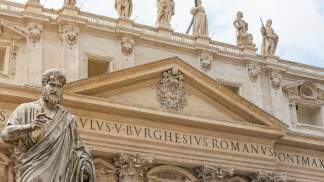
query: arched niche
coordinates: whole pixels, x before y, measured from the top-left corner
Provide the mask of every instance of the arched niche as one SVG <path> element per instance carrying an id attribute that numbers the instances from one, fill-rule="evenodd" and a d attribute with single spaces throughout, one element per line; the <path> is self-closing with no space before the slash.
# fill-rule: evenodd
<path id="1" fill-rule="evenodd" d="M 147 174 L 148 182 L 196 182 L 197 180 L 191 173 L 184 169 L 176 166 L 168 165 L 162 165 L 154 168 L 149 171 L 148 172 Z"/>
<path id="2" fill-rule="evenodd" d="M 241 177 L 237 176 L 233 177 L 227 180 L 226 182 L 249 182 L 247 180 Z"/>
<path id="3" fill-rule="evenodd" d="M 94 163 L 96 171 L 96 181 L 99 182 L 108 182 L 106 181 L 113 182 L 117 182 L 116 177 L 116 170 L 114 166 L 110 163 L 102 159 L 98 158 L 96 158 L 95 160 L 94 158 Z"/>

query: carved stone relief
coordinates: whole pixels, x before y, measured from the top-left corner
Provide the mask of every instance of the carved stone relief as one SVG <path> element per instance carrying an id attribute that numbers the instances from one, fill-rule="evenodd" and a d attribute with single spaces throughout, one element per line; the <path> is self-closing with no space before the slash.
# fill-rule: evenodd
<path id="1" fill-rule="evenodd" d="M 40 40 L 42 32 L 42 26 L 38 24 L 34 23 L 29 23 L 27 26 L 27 35 L 28 39 L 32 41 L 34 44 Z"/>
<path id="2" fill-rule="evenodd" d="M 280 73 L 272 72 L 270 75 L 270 79 L 272 88 L 276 90 L 277 90 L 281 87 L 282 77 Z"/>
<path id="3" fill-rule="evenodd" d="M 283 87 L 283 89 L 285 92 L 288 98 L 289 98 L 290 106 L 295 106 L 295 101 L 297 100 L 300 102 L 307 102 L 315 104 L 324 104 L 324 90 L 315 83 L 306 81 L 298 81 L 300 82 L 290 84 Z"/>
<path id="4" fill-rule="evenodd" d="M 27 3 L 28 4 L 40 4 L 40 0 L 28 0 Z"/>
<path id="5" fill-rule="evenodd" d="M 71 47 L 77 43 L 79 35 L 79 28 L 73 25 L 66 25 L 64 26 L 60 26 L 59 29 L 59 37 L 61 41 L 61 42 L 65 42 L 69 44 Z"/>
<path id="6" fill-rule="evenodd" d="M 118 181 L 121 182 L 144 182 L 146 178 L 146 174 L 149 169 L 151 164 L 152 164 L 153 160 L 152 156 L 142 156 L 138 154 L 122 154 L 117 158 L 115 160 L 115 164 L 117 168 L 118 172 Z"/>
<path id="7" fill-rule="evenodd" d="M 258 78 L 261 71 L 259 66 L 255 64 L 249 64 L 247 70 L 248 68 L 248 74 L 250 78 L 250 79 L 252 82 L 256 82 Z"/>
<path id="8" fill-rule="evenodd" d="M 158 166 L 152 169 L 147 173 L 148 181 L 149 182 L 167 182 L 171 181 L 182 182 L 195 182 L 196 180 L 196 178 L 188 171 L 182 168 L 176 166 L 168 165 L 160 165 L 162 166 Z"/>
<path id="9" fill-rule="evenodd" d="M 196 175 L 197 179 L 198 182 L 207 182 L 222 181 L 226 180 L 233 176 L 234 172 L 234 170 L 233 168 L 229 169 L 230 168 L 224 168 L 221 166 L 212 167 L 214 166 L 203 165 L 205 166 L 201 166 L 194 169 L 194 174 Z"/>
<path id="10" fill-rule="evenodd" d="M 96 170 L 96 180 L 99 182 L 107 182 L 105 181 L 113 182 L 117 182 L 116 170 L 114 166 L 106 161 L 102 159 L 96 158 L 98 159 L 94 159 L 94 163 Z"/>
<path id="11" fill-rule="evenodd" d="M 125 36 L 121 38 L 121 47 L 122 53 L 126 56 L 128 56 L 132 54 L 133 53 L 135 41 L 132 39 L 128 37 L 125 37 Z"/>
<path id="12" fill-rule="evenodd" d="M 201 67 L 206 70 L 210 70 L 211 68 L 211 64 L 213 60 L 213 56 L 209 54 L 203 53 L 200 55 L 200 59 Z"/>
<path id="13" fill-rule="evenodd" d="M 260 170 L 251 176 L 251 182 L 288 182 L 287 178 L 287 174 L 285 173 L 274 173 L 268 172 L 261 170 Z"/>
<path id="14" fill-rule="evenodd" d="M 161 107 L 168 110 L 177 111 L 182 111 L 187 103 L 187 93 L 184 87 L 184 77 L 180 71 L 176 68 L 174 67 L 170 70 L 166 71 L 162 73 L 162 78 L 157 86 L 156 95 Z"/>

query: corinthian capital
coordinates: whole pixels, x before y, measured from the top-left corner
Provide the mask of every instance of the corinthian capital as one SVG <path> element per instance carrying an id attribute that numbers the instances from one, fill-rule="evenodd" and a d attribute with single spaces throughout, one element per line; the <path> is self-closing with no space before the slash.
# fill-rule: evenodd
<path id="1" fill-rule="evenodd" d="M 198 182 L 207 182 L 218 181 L 222 181 L 225 179 L 232 177 L 234 173 L 234 169 L 225 168 L 219 165 L 215 167 L 206 165 L 204 165 L 194 169 L 194 172 L 197 178 Z"/>
<path id="2" fill-rule="evenodd" d="M 146 178 L 146 173 L 151 165 L 153 160 L 152 156 L 142 156 L 138 154 L 122 154 L 117 158 L 115 160 L 115 164 L 118 170 L 119 175 L 118 176 L 120 182 L 130 182 L 128 181 L 137 182 L 144 182 L 145 176 Z"/>

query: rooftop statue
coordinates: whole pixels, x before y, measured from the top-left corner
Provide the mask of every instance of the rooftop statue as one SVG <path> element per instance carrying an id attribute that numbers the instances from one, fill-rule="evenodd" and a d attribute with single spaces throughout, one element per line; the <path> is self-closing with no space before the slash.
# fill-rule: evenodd
<path id="1" fill-rule="evenodd" d="M 172 16 L 175 14 L 175 4 L 173 0 L 157 0 L 157 10 L 158 8 L 157 15 L 157 19 L 156 24 L 159 26 L 163 26 L 170 27 L 170 24 Z"/>
<path id="2" fill-rule="evenodd" d="M 205 9 L 202 5 L 202 4 L 201 0 L 197 0 L 197 6 L 196 6 L 191 9 L 191 13 L 194 17 L 193 21 L 192 28 L 193 35 L 199 35 L 208 36 L 208 24 L 207 15 L 205 11 Z"/>
<path id="3" fill-rule="evenodd" d="M 76 4 L 76 0 L 64 0 L 64 5 L 67 6 L 75 6 Z"/>
<path id="4" fill-rule="evenodd" d="M 67 109 L 60 105 L 63 97 L 63 87 L 67 81 L 65 77 L 59 70 L 53 69 L 45 72 L 42 78 L 42 85 L 43 89 L 42 98 L 34 102 L 22 104 L 18 106 L 9 118 L 4 129 L 1 134 L 3 141 L 16 147 L 19 152 L 20 158 L 20 178 L 22 182 L 95 182 L 95 172 L 90 153 L 85 146 L 81 143 L 78 132 L 75 125 L 75 117 L 69 113 Z"/>
<path id="5" fill-rule="evenodd" d="M 270 57 L 274 56 L 276 51 L 279 39 L 279 37 L 275 32 L 271 26 L 272 26 L 272 21 L 273 20 L 269 19 L 266 24 L 266 26 L 262 25 L 264 24 L 262 22 L 261 32 L 263 40 L 262 43 L 262 47 L 261 52 L 262 56 L 266 56 L 266 57 L 270 56 Z"/>
<path id="6" fill-rule="evenodd" d="M 236 18 L 233 24 L 236 29 L 236 33 L 237 43 L 238 46 L 246 45 L 250 46 L 254 46 L 252 34 L 248 33 L 248 23 L 246 23 L 243 19 L 243 13 L 239 11 L 238 10 L 236 17 Z"/>
<path id="7" fill-rule="evenodd" d="M 133 7 L 132 0 L 115 0 L 115 8 L 119 16 L 119 18 L 130 18 L 130 17 L 132 14 Z"/>

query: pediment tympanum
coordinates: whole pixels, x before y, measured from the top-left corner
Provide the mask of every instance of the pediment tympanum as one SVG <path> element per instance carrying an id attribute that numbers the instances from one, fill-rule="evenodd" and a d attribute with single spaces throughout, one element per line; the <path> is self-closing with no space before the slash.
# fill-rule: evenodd
<path id="1" fill-rule="evenodd" d="M 234 93 L 198 70 L 189 65 L 179 58 L 175 57 L 115 72 L 70 83 L 66 86 L 65 90 L 69 95 L 83 98 L 83 100 L 99 101 L 100 103 L 113 104 L 113 107 L 119 107 L 116 112 L 132 114 L 149 118 L 159 118 L 160 120 L 181 122 L 187 125 L 190 123 L 194 126 L 212 128 L 229 131 L 233 128 L 244 130 L 244 132 L 255 135 L 261 131 L 263 135 L 280 136 L 284 133 L 280 121 L 248 101 Z"/>
<path id="2" fill-rule="evenodd" d="M 22 28 L 7 21 L 0 18 L 0 39 L 12 39 L 16 40 L 25 39 L 27 35 L 26 31 L 22 29 Z"/>

